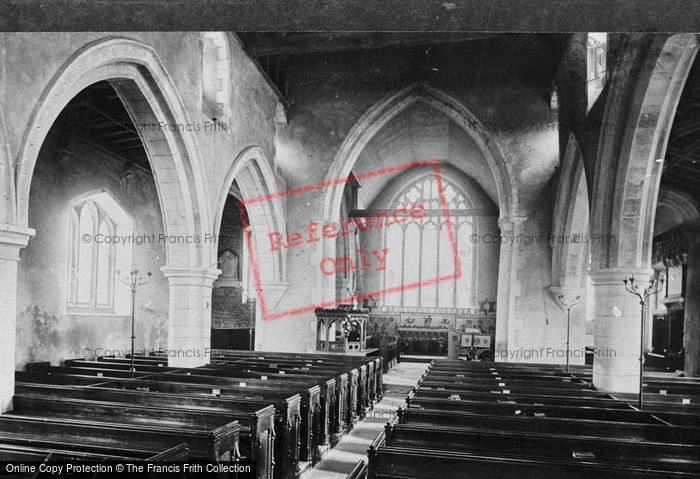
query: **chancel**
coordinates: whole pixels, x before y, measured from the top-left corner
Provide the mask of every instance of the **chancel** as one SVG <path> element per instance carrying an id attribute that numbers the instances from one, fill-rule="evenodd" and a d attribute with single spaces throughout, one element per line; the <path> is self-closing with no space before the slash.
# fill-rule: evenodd
<path id="1" fill-rule="evenodd" d="M 0 458 L 4 461 L 147 464 L 204 459 L 259 479 L 440 479 L 548 477 L 700 478 L 700 83 L 699 36 L 691 33 L 280 33 L 209 31 L 205 32 L 118 32 L 6 33 L 0 36 L 0 413 Z"/>

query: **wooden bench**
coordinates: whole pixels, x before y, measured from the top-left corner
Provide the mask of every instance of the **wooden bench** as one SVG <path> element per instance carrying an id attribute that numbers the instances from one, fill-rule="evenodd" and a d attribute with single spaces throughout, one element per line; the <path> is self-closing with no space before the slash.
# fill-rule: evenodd
<path id="1" fill-rule="evenodd" d="M 303 363 L 296 363 L 286 362 L 285 365 L 293 365 L 293 368 L 285 367 L 281 364 L 276 362 L 257 360 L 261 363 L 254 362 L 242 364 L 234 363 L 229 366 L 228 362 L 209 365 L 206 369 L 217 368 L 226 368 L 230 367 L 260 373 L 260 376 L 267 376 L 271 373 L 279 373 L 280 369 L 286 373 L 294 368 L 300 368 L 299 364 L 310 365 L 324 371 L 323 375 L 319 370 L 313 375 L 321 377 L 337 374 L 335 378 L 335 397 L 329 396 L 331 400 L 326 402 L 331 406 L 332 413 L 328 419 L 328 431 L 321 431 L 326 438 L 325 443 L 330 443 L 330 434 L 337 434 L 344 431 L 347 418 L 350 413 L 348 407 L 354 394 L 348 390 L 348 374 L 334 372 L 329 366 L 323 365 L 319 366 L 305 359 Z M 135 365 L 139 371 L 156 372 L 168 372 L 172 370 L 193 373 L 194 369 L 168 368 L 166 361 L 154 359 L 135 359 Z M 123 368 L 130 368 L 130 359 L 99 357 L 97 361 L 107 364 L 119 364 Z M 322 395 L 324 399 L 333 385 L 329 383 L 322 389 Z M 322 424 L 326 423 L 325 416 Z M 254 373 L 247 376 L 256 376 Z"/>
<path id="2" fill-rule="evenodd" d="M 143 406 L 162 407 L 175 410 L 182 409 L 212 413 L 222 417 L 245 406 L 261 408 L 274 401 L 275 411 L 275 476 L 285 478 L 295 477 L 299 464 L 299 447 L 301 422 L 300 395 L 295 395 L 275 400 L 210 397 L 161 393 L 135 390 L 128 390 L 94 387 L 86 388 L 18 383 L 16 387 L 16 394 L 40 396 L 45 398 L 72 399 L 122 403 Z"/>
<path id="3" fill-rule="evenodd" d="M 44 462 L 54 461 L 59 462 L 79 462 L 83 461 L 90 462 L 118 461 L 127 462 L 166 462 L 187 461 L 189 457 L 189 450 L 186 444 L 181 444 L 156 454 L 131 450 L 129 456 L 101 453 L 93 453 L 70 450 L 64 450 L 51 447 L 40 448 L 36 447 L 6 444 L 0 443 L 0 461 L 17 462 L 33 461 Z"/>
<path id="4" fill-rule="evenodd" d="M 165 448 L 171 448 L 186 442 L 193 457 L 208 460 L 229 461 L 239 456 L 239 439 L 240 425 L 236 422 L 232 422 L 216 429 L 205 432 L 175 428 L 109 424 L 97 421 L 86 421 L 75 419 L 51 419 L 32 417 L 25 417 L 8 413 L 0 415 L 0 443 L 36 447 L 49 448 L 54 447 L 60 449 L 111 455 L 158 454 Z"/>
<path id="5" fill-rule="evenodd" d="M 150 376 L 157 381 L 172 381 L 189 382 L 193 380 L 199 383 L 226 384 L 259 384 L 259 381 L 285 382 L 285 386 L 294 385 L 305 387 L 309 384 L 318 384 L 321 388 L 321 394 L 322 406 L 318 423 L 318 427 L 314 432 L 318 437 L 319 446 L 330 444 L 332 431 L 331 426 L 332 419 L 338 416 L 338 412 L 333 410 L 339 403 L 336 394 L 336 380 L 323 375 L 325 379 L 295 374 L 277 373 L 260 373 L 248 370 L 240 370 L 223 366 L 219 368 L 173 368 L 154 366 L 139 365 L 135 377 L 144 378 Z M 122 362 L 114 363 L 103 361 L 68 360 L 63 368 L 52 367 L 47 369 L 52 373 L 98 374 L 102 377 L 115 378 L 130 378 L 130 365 Z M 182 376 L 188 377 L 183 381 Z"/>
<path id="6" fill-rule="evenodd" d="M 630 409 L 632 404 L 636 404 L 637 395 L 605 394 L 599 397 L 582 397 L 562 395 L 534 394 L 530 392 L 515 392 L 508 389 L 498 388 L 487 391 L 482 390 L 472 391 L 467 388 L 451 388 L 443 385 L 435 388 L 421 386 L 415 389 L 423 396 L 438 397 L 449 397 L 454 394 L 458 395 L 464 399 L 471 399 L 501 401 L 514 401 L 520 403 L 564 405 L 587 407 L 597 407 Z M 683 404 L 680 398 L 656 395 L 645 398 L 645 410 L 657 412 L 671 412 L 678 413 L 683 412 L 700 413 L 700 404 Z M 675 403 L 670 402 L 675 398 Z M 509 393 L 503 393 L 505 389 Z"/>
<path id="7" fill-rule="evenodd" d="M 398 410 L 399 423 L 442 425 L 456 427 L 468 427 L 486 430 L 493 430 L 519 432 L 535 431 L 545 433 L 556 433 L 566 430 L 575 430 L 578 435 L 594 437 L 614 437 L 632 440 L 679 443 L 695 445 L 700 445 L 700 431 L 693 427 L 675 426 L 670 426 L 662 424 L 646 424 L 628 423 L 620 421 L 614 423 L 603 421 L 565 418 L 510 416 L 506 417 L 481 414 L 474 414 L 458 411 L 446 411 L 430 409 L 418 409 L 411 408 Z"/>
<path id="8" fill-rule="evenodd" d="M 286 386 L 282 383 L 274 383 L 264 382 L 256 385 L 245 383 L 246 386 L 206 382 L 198 383 L 198 377 L 188 376 L 179 376 L 172 380 L 156 380 L 160 376 L 155 376 L 149 380 L 139 380 L 119 381 L 101 384 L 101 387 L 138 390 L 176 394 L 195 395 L 205 395 L 212 397 L 251 399 L 263 399 L 271 401 L 287 398 L 291 395 L 299 394 L 301 398 L 301 427 L 300 460 L 313 462 L 316 454 L 315 449 L 319 446 L 318 435 L 313 431 L 318 430 L 320 418 L 321 406 L 320 387 L 314 386 L 303 388 L 291 386 Z"/>
<path id="9" fill-rule="evenodd" d="M 13 399 L 12 415 L 33 418 L 44 418 L 49 420 L 64 419 L 69 420 L 76 419 L 104 424 L 144 426 L 150 428 L 171 428 L 183 431 L 197 431 L 206 434 L 232 423 L 239 423 L 239 447 L 240 459 L 256 461 L 256 479 L 272 479 L 274 468 L 274 408 L 270 406 L 261 408 L 257 405 L 248 406 L 240 405 L 223 413 L 219 413 L 183 408 L 168 408 L 124 403 L 53 397 L 49 398 L 38 395 L 16 394 Z"/>
<path id="10" fill-rule="evenodd" d="M 368 479 L 446 479 L 472 479 L 476 477 L 483 479 L 502 479 L 508 477 L 527 479 L 540 479 L 544 477 L 565 477 L 569 479 L 609 478 L 614 479 L 662 479 L 699 477 L 695 474 L 682 472 L 655 472 L 628 464 L 621 465 L 601 464 L 593 462 L 576 462 L 569 460 L 539 459 L 530 459 L 490 453 L 483 454 L 437 450 L 426 445 L 423 449 L 388 446 L 381 446 L 369 451 Z"/>
<path id="11" fill-rule="evenodd" d="M 444 451 L 505 454 L 530 458 L 588 461 L 615 466 L 626 463 L 662 472 L 700 472 L 700 447 L 681 444 L 673 444 L 603 438 L 577 437 L 575 433 L 545 434 L 533 431 L 519 433 L 495 431 L 485 431 L 477 429 L 400 424 L 388 424 L 385 429 L 386 445 L 410 448 L 438 448 Z"/>

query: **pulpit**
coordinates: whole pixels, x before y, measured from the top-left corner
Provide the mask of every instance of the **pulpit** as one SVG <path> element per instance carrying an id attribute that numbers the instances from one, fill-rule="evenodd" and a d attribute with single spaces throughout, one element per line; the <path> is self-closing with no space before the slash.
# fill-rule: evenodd
<path id="1" fill-rule="evenodd" d="M 366 349 L 367 325 L 369 314 L 369 309 L 356 309 L 350 305 L 340 305 L 336 308 L 330 309 L 317 308 L 315 312 L 317 319 L 317 351 L 322 352 L 353 353 L 364 353 Z"/>

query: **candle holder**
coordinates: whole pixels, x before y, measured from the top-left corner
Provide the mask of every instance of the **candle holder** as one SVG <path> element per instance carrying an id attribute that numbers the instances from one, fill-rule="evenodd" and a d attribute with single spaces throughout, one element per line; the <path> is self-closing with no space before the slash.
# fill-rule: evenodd
<path id="1" fill-rule="evenodd" d="M 152 272 L 148 272 L 146 277 L 139 276 L 139 272 L 135 270 L 130 272 L 126 275 L 122 276 L 120 271 L 118 269 L 117 273 L 119 281 L 126 285 L 130 288 L 131 296 L 131 364 L 130 368 L 131 378 L 134 379 L 135 367 L 135 296 L 139 287 L 149 282 L 152 276 Z"/>
<path id="2" fill-rule="evenodd" d="M 623 282 L 628 293 L 635 295 L 639 300 L 641 308 L 641 331 L 640 346 L 639 369 L 639 381 L 638 404 L 638 409 L 643 411 L 643 368 L 644 362 L 645 322 L 646 302 L 649 297 L 660 292 L 666 279 L 662 272 L 658 280 L 651 277 L 645 287 L 640 291 L 639 282 L 635 283 L 634 275 L 624 279 Z"/>
<path id="3" fill-rule="evenodd" d="M 557 296 L 557 300 L 562 307 L 567 310 L 567 323 L 566 346 L 566 367 L 565 371 L 567 375 L 569 373 L 570 351 L 570 329 L 571 309 L 581 301 L 581 297 L 582 296 L 578 295 L 570 301 L 565 300 L 565 296 L 561 294 Z"/>

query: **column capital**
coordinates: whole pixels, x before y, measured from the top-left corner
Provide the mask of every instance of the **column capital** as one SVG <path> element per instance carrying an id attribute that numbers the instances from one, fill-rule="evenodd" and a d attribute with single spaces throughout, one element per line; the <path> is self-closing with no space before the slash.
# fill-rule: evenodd
<path id="1" fill-rule="evenodd" d="M 511 232 L 515 227 L 520 225 L 527 220 L 527 216 L 501 216 L 498 220 L 498 225 L 501 231 Z"/>
<path id="2" fill-rule="evenodd" d="M 593 285 L 613 285 L 622 286 L 625 278 L 632 276 L 643 281 L 647 281 L 654 273 L 654 270 L 650 267 L 646 268 L 613 268 L 595 269 L 590 271 L 591 280 Z"/>
<path id="3" fill-rule="evenodd" d="M 214 282 L 221 273 L 221 270 L 216 268 L 201 268 L 196 267 L 192 268 L 182 267 L 165 266 L 160 269 L 167 279 L 170 285 L 191 286 L 197 286 L 212 287 Z"/>
<path id="4" fill-rule="evenodd" d="M 12 224 L 0 224 L 0 259 L 10 261 L 19 261 L 19 251 L 23 248 L 27 246 L 29 239 L 35 235 L 35 229 L 24 227 Z"/>
<path id="5" fill-rule="evenodd" d="M 580 297 L 580 302 L 583 302 L 585 295 L 585 288 L 572 286 L 553 286 L 548 289 L 550 293 L 560 308 L 565 309 L 562 303 L 571 304 L 577 301 L 576 297 Z M 559 300 L 560 295 L 563 299 Z"/>

